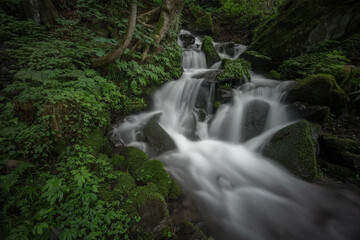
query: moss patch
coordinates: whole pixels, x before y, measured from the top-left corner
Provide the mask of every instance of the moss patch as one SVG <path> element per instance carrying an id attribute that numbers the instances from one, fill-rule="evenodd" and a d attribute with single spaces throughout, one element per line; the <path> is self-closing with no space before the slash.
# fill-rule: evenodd
<path id="1" fill-rule="evenodd" d="M 137 169 L 133 175 L 136 180 L 141 184 L 152 183 L 156 185 L 158 189 L 159 192 L 166 198 L 168 197 L 173 181 L 165 170 L 161 161 L 157 160 L 151 160 L 143 163 L 141 167 Z"/>
<path id="2" fill-rule="evenodd" d="M 213 39 L 209 36 L 205 36 L 203 40 L 201 49 L 205 54 L 207 65 L 209 67 L 210 67 L 215 63 L 221 60 L 221 59 L 215 48 L 213 44 Z"/>
<path id="3" fill-rule="evenodd" d="M 203 31 L 208 31 L 213 32 L 213 20 L 210 13 L 206 13 L 205 15 L 199 18 L 195 21 L 195 25 L 198 30 Z"/>
<path id="4" fill-rule="evenodd" d="M 250 77 L 249 71 L 251 67 L 251 64 L 247 61 L 243 59 L 231 60 L 227 59 L 223 59 L 224 71 L 220 74 L 217 76 L 217 80 L 221 81 L 236 80 L 241 80 L 246 76 L 250 81 L 251 79 L 251 75 Z"/>
<path id="5" fill-rule="evenodd" d="M 309 180 L 314 180 L 317 176 L 317 172 L 316 149 L 314 141 L 312 138 L 312 127 L 310 123 L 304 120 L 303 120 L 282 129 L 275 134 L 267 145 L 264 150 L 264 155 L 273 159 L 281 164 L 294 174 Z"/>
<path id="6" fill-rule="evenodd" d="M 114 154 L 109 161 L 110 161 L 110 163 L 114 169 L 119 170 L 124 170 L 122 171 L 126 170 L 126 166 L 125 157 L 121 155 Z"/>
<path id="7" fill-rule="evenodd" d="M 125 160 L 126 166 L 129 172 L 133 175 L 137 169 L 141 167 L 144 162 L 148 161 L 148 159 L 146 153 L 141 150 L 134 147 L 127 147 L 120 153 L 124 156 Z"/>

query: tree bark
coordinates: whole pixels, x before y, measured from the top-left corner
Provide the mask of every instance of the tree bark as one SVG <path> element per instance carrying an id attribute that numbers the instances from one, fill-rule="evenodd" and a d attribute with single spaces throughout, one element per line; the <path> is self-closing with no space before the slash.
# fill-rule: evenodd
<path id="1" fill-rule="evenodd" d="M 131 0 L 130 9 L 130 13 L 128 22 L 127 27 L 126 35 L 125 36 L 121 42 L 115 50 L 109 54 L 99 58 L 94 58 L 90 59 L 92 67 L 97 68 L 103 67 L 108 65 L 113 62 L 117 59 L 121 57 L 125 50 L 129 45 L 130 44 L 135 30 L 137 15 L 137 1 L 135 0 Z"/>

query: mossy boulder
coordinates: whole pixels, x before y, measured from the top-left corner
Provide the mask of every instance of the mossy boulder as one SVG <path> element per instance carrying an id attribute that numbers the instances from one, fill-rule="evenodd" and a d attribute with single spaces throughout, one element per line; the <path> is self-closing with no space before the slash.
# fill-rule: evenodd
<path id="1" fill-rule="evenodd" d="M 209 36 L 205 36 L 202 43 L 201 49 L 205 54 L 207 66 L 210 67 L 215 63 L 220 61 L 221 59 L 215 48 L 213 44 L 213 39 Z"/>
<path id="2" fill-rule="evenodd" d="M 86 135 L 85 139 L 82 141 L 82 145 L 88 147 L 90 147 L 94 152 L 99 153 L 103 153 L 111 156 L 112 148 L 108 139 L 103 133 L 103 131 L 101 128 L 97 128 L 95 129 L 94 129 Z"/>
<path id="3" fill-rule="evenodd" d="M 125 161 L 125 157 L 121 155 L 114 154 L 110 159 L 109 161 L 112 166 L 115 170 L 124 170 L 122 171 L 126 170 L 126 167 L 127 165 Z"/>
<path id="4" fill-rule="evenodd" d="M 165 200 L 162 194 L 159 193 L 157 187 L 153 184 L 149 184 L 144 186 L 139 186 L 133 189 L 129 194 L 125 202 L 122 207 L 131 219 L 136 219 L 136 217 L 140 216 L 140 221 L 134 222 L 134 226 L 132 229 L 132 235 L 134 235 L 134 239 L 144 239 L 150 240 L 161 239 L 165 239 L 168 237 L 168 233 L 171 232 L 171 221 Z"/>
<path id="5" fill-rule="evenodd" d="M 352 65 L 346 65 L 344 66 L 340 66 L 337 68 L 333 69 L 333 71 L 331 72 L 339 86 L 347 93 L 351 93 L 357 89 L 357 84 L 354 82 L 360 82 L 360 68 Z"/>
<path id="6" fill-rule="evenodd" d="M 98 190 L 99 191 L 97 195 L 101 199 L 105 201 L 120 201 L 124 199 L 129 193 L 130 191 L 136 187 L 136 184 L 134 179 L 130 174 L 126 172 L 114 171 L 113 173 L 113 177 L 112 179 L 108 179 L 102 184 L 100 186 Z"/>
<path id="7" fill-rule="evenodd" d="M 336 178 L 344 182 L 355 184 L 359 186 L 360 186 L 360 171 L 355 169 L 349 168 L 335 164 L 329 163 L 325 163 L 323 167 L 325 172 L 332 177 Z"/>
<path id="8" fill-rule="evenodd" d="M 232 86 L 238 86 L 244 83 L 245 82 L 245 78 L 247 78 L 247 80 L 251 80 L 251 77 L 249 71 L 251 67 L 251 64 L 247 61 L 243 59 L 232 60 L 226 59 L 222 60 L 224 68 L 224 71 L 216 76 L 216 81 L 224 83 L 228 83 Z"/>
<path id="9" fill-rule="evenodd" d="M 288 96 L 291 101 L 298 101 L 305 102 L 312 105 L 317 105 L 326 106 L 330 107 L 332 113 L 339 115 L 344 112 L 346 108 L 349 101 L 348 97 L 339 86 L 332 75 L 326 74 L 319 74 L 317 75 L 313 75 L 299 81 L 299 85 L 293 89 L 289 91 Z"/>
<path id="10" fill-rule="evenodd" d="M 313 133 L 313 129 L 311 124 L 305 120 L 301 120 L 280 130 L 273 136 L 263 150 L 264 155 L 278 162 L 297 176 L 313 181 L 317 176 L 316 146 L 312 137 Z"/>
<path id="11" fill-rule="evenodd" d="M 141 150 L 134 147 L 127 147 L 121 151 L 121 155 L 123 155 L 125 159 L 126 166 L 129 173 L 133 175 L 136 171 L 138 169 L 142 166 L 144 162 L 148 161 L 148 159 L 146 153 Z"/>
<path id="12" fill-rule="evenodd" d="M 207 13 L 201 17 L 197 18 L 195 22 L 195 26 L 196 30 L 205 32 L 209 33 L 213 32 L 213 21 L 212 17 L 210 13 Z"/>
<path id="13" fill-rule="evenodd" d="M 175 240 L 207 240 L 207 238 L 202 231 L 192 224 L 191 222 L 186 221 L 180 225 L 180 229 L 177 232 L 177 236 L 176 234 Z"/>
<path id="14" fill-rule="evenodd" d="M 343 138 L 339 138 L 334 135 L 328 133 L 324 133 L 319 140 L 321 152 L 320 153 L 323 159 L 328 162 L 340 165 L 346 167 L 356 169 L 360 169 L 360 145 L 357 141 L 350 139 Z"/>
<path id="15" fill-rule="evenodd" d="M 360 32 L 360 18 L 357 16 L 360 8 L 360 2 L 356 0 L 346 0 L 342 1 L 334 0 L 291 0 L 284 3 L 279 9 L 279 13 L 275 18 L 271 19 L 257 29 L 254 36 L 252 43 L 249 47 L 249 50 L 257 51 L 264 55 L 271 57 L 278 65 L 284 60 L 294 56 L 298 56 L 302 53 L 307 51 L 308 47 L 314 44 L 325 40 L 336 39 L 341 39 L 354 33 Z"/>
<path id="16" fill-rule="evenodd" d="M 166 199 L 168 198 L 176 199 L 180 195 L 179 190 L 180 190 L 176 183 L 174 182 L 164 168 L 162 162 L 158 160 L 150 160 L 143 163 L 141 167 L 137 169 L 133 175 L 139 184 L 144 184 L 151 183 L 155 184 L 158 190 Z"/>

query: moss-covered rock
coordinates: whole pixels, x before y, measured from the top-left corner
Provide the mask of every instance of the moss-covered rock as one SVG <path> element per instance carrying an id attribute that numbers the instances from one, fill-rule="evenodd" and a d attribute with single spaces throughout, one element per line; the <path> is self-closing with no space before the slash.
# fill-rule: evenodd
<path id="1" fill-rule="evenodd" d="M 344 66 L 340 66 L 337 68 L 333 69 L 332 74 L 335 77 L 336 81 L 346 93 L 350 93 L 356 90 L 357 88 L 357 84 L 356 86 L 355 82 L 360 82 L 360 68 L 352 65 L 346 65 Z"/>
<path id="2" fill-rule="evenodd" d="M 278 131 L 271 139 L 264 149 L 264 155 L 278 162 L 296 175 L 304 178 L 308 180 L 314 180 L 317 176 L 316 146 L 312 137 L 313 131 L 311 124 L 305 120 L 302 120 L 286 127 Z"/>
<path id="3" fill-rule="evenodd" d="M 360 8 L 360 2 L 356 0 L 346 0 L 342 1 L 334 0 L 291 0 L 284 3 L 279 10 L 278 14 L 275 18 L 271 19 L 257 29 L 251 45 L 249 46 L 249 50 L 257 51 L 264 55 L 271 57 L 274 62 L 280 63 L 284 60 L 291 57 L 297 56 L 306 51 L 309 46 L 322 41 L 332 39 L 341 39 L 351 34 L 360 32 L 360 18 L 358 18 L 358 12 Z"/>
<path id="4" fill-rule="evenodd" d="M 194 226 L 191 222 L 186 221 L 180 225 L 180 229 L 177 232 L 177 236 L 176 234 L 175 240 L 207 240 L 207 238 L 201 230 Z"/>
<path id="5" fill-rule="evenodd" d="M 231 85 L 239 85 L 243 83 L 244 83 L 244 76 L 249 80 L 251 80 L 251 77 L 249 71 L 251 67 L 251 64 L 247 61 L 243 59 L 232 60 L 226 59 L 221 60 L 223 61 L 224 71 L 218 75 L 216 76 L 217 81 L 231 83 Z"/>
<path id="6" fill-rule="evenodd" d="M 289 91 L 288 97 L 292 100 L 304 102 L 313 105 L 317 105 L 328 106 L 334 114 L 341 114 L 346 108 L 349 98 L 342 90 L 336 82 L 333 76 L 328 74 L 320 74 L 308 77 L 299 81 L 299 85 L 293 89 Z"/>
<path id="7" fill-rule="evenodd" d="M 168 237 L 168 233 L 171 232 L 171 221 L 164 197 L 158 192 L 157 187 L 153 184 L 149 184 L 149 185 L 137 187 L 130 192 L 125 202 L 122 207 L 129 216 L 130 218 L 135 219 L 140 215 L 140 221 L 134 222 L 134 226 L 132 230 L 133 239 L 142 239 L 147 240 L 164 239 Z"/>
<path id="8" fill-rule="evenodd" d="M 85 146 L 90 147 L 94 152 L 98 153 L 102 153 L 106 154 L 110 156 L 112 151 L 112 148 L 108 139 L 103 133 L 103 130 L 99 128 L 95 129 L 93 129 L 90 133 L 89 132 L 83 141 L 82 140 L 82 145 Z"/>
<path id="9" fill-rule="evenodd" d="M 200 31 L 209 32 L 213 32 L 213 20 L 210 13 L 206 13 L 205 15 L 197 19 L 196 18 L 195 24 L 195 28 Z"/>
<path id="10" fill-rule="evenodd" d="M 325 161 L 340 165 L 345 167 L 352 168 L 360 169 L 360 145 L 357 141 L 350 139 L 343 138 L 339 138 L 333 135 L 328 133 L 324 133 L 319 140 L 321 152 L 320 153 L 322 157 Z"/>
<path id="11" fill-rule="evenodd" d="M 210 67 L 215 63 L 220 61 L 221 59 L 215 48 L 213 44 L 213 40 L 211 37 L 207 36 L 205 36 L 203 40 L 201 48 L 202 50 L 205 54 L 207 66 Z"/>
<path id="12" fill-rule="evenodd" d="M 141 184 L 152 183 L 156 185 L 159 192 L 160 193 L 167 199 L 171 190 L 175 190 L 173 185 L 173 181 L 170 177 L 169 175 L 164 168 L 162 162 L 158 160 L 150 160 L 145 162 L 144 162 L 141 167 L 136 170 L 133 175 L 137 182 Z M 177 193 L 173 192 L 172 195 L 173 198 Z"/>
<path id="13" fill-rule="evenodd" d="M 114 173 L 113 171 L 114 178 L 112 179 L 108 179 L 102 184 L 100 186 L 98 190 L 98 197 L 103 200 L 112 202 L 113 201 L 120 201 L 124 199 L 129 193 L 130 191 L 136 187 L 136 184 L 134 179 L 130 174 L 125 172 L 115 171 Z"/>
<path id="14" fill-rule="evenodd" d="M 177 184 L 175 180 L 171 180 L 173 181 L 171 182 L 168 196 L 169 199 L 174 200 L 178 199 L 181 195 L 182 193 L 181 189 L 178 184 Z"/>
<path id="15" fill-rule="evenodd" d="M 121 151 L 121 154 L 124 156 L 125 160 L 126 166 L 129 172 L 133 175 L 137 169 L 139 169 L 142 165 L 142 164 L 148 160 L 146 153 L 141 150 L 134 147 L 127 147 Z"/>
<path id="16" fill-rule="evenodd" d="M 125 157 L 121 155 L 114 154 L 110 159 L 110 163 L 115 170 L 124 170 L 122 171 L 126 170 L 126 167 L 127 165 L 125 161 Z"/>

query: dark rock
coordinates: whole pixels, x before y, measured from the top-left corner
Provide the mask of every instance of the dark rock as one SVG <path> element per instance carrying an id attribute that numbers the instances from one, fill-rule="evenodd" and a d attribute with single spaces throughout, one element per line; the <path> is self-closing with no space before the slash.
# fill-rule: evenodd
<path id="1" fill-rule="evenodd" d="M 210 82 L 214 82 L 218 81 L 216 80 L 217 76 L 224 70 L 213 70 L 209 71 L 205 71 L 207 72 L 197 74 L 193 76 L 193 78 L 197 78 L 198 79 L 203 78 L 207 81 Z"/>
<path id="2" fill-rule="evenodd" d="M 358 13 L 360 9 L 360 2 L 357 0 L 346 0 L 342 1 L 334 0 L 294 0 L 287 1 L 280 7 L 277 17 L 269 21 L 258 29 L 248 50 L 257 51 L 264 55 L 271 57 L 274 63 L 279 64 L 284 60 L 301 54 L 305 52 L 309 46 L 325 40 L 341 39 L 351 34 L 360 32 L 360 16 Z"/>
<path id="3" fill-rule="evenodd" d="M 355 184 L 359 186 L 360 186 L 360 180 L 358 177 L 360 173 L 360 171 L 355 169 L 349 168 L 335 164 L 329 163 L 324 163 L 324 165 L 323 166 L 327 174 L 332 177 L 336 178 L 344 182 Z"/>
<path id="4" fill-rule="evenodd" d="M 330 112 L 330 108 L 326 106 L 313 106 L 306 103 L 300 102 L 295 102 L 287 107 L 287 111 L 291 114 L 290 115 L 296 119 L 304 119 L 314 123 L 322 124 L 326 123 L 329 117 Z"/>
<path id="5" fill-rule="evenodd" d="M 296 175 L 304 178 L 308 180 L 314 180 L 317 175 L 316 146 L 315 142 L 312 137 L 313 131 L 311 124 L 305 120 L 302 120 L 286 127 L 278 131 L 270 140 L 265 147 L 263 151 L 264 155 L 278 162 Z"/>
<path id="6" fill-rule="evenodd" d="M 182 42 L 184 48 L 188 48 L 187 47 L 194 44 L 195 42 L 195 37 L 189 34 L 181 34 L 179 37 L 179 38 Z"/>
<path id="7" fill-rule="evenodd" d="M 207 240 L 207 238 L 200 229 L 196 227 L 191 223 L 187 221 L 182 224 L 181 223 L 180 229 L 179 229 L 175 238 L 175 240 Z"/>
<path id="8" fill-rule="evenodd" d="M 267 102 L 260 100 L 254 100 L 245 106 L 243 115 L 245 119 L 244 118 L 242 129 L 242 141 L 246 141 L 252 138 L 257 136 L 262 133 L 265 127 L 266 122 L 270 107 L 270 106 Z"/>
<path id="9" fill-rule="evenodd" d="M 218 52 L 226 54 L 230 56 L 230 57 L 234 57 L 236 52 L 235 51 L 235 43 L 231 42 L 227 42 L 223 43 L 220 43 L 215 46 Z"/>
<path id="10" fill-rule="evenodd" d="M 222 103 L 232 102 L 231 101 L 232 99 L 234 94 L 232 90 L 228 89 L 219 89 L 217 92 L 216 102 L 217 101 L 218 101 Z"/>
<path id="11" fill-rule="evenodd" d="M 158 122 L 157 117 L 154 117 L 147 123 L 143 129 L 143 133 L 145 137 L 146 140 L 149 144 L 155 151 L 158 155 L 159 155 L 165 152 L 176 149 L 176 147 L 175 143 L 171 137 L 168 134 L 161 126 Z"/>
<path id="12" fill-rule="evenodd" d="M 348 97 L 342 90 L 338 85 L 332 75 L 324 74 L 318 74 L 306 78 L 299 81 L 299 85 L 293 89 L 288 92 L 287 99 L 288 101 L 293 102 L 298 101 L 305 102 L 312 105 L 317 105 L 326 106 L 330 107 L 332 113 L 339 115 L 345 111 L 349 101 Z"/>
<path id="13" fill-rule="evenodd" d="M 17 168 L 23 163 L 24 163 L 23 161 L 15 160 L 10 160 L 5 164 L 6 166 L 6 173 L 9 174 L 15 170 Z"/>
<path id="14" fill-rule="evenodd" d="M 345 138 L 339 138 L 334 135 L 328 133 L 324 133 L 319 139 L 320 147 L 321 151 L 320 154 L 323 160 L 329 162 L 346 167 L 351 168 L 360 169 L 360 143 L 354 140 Z"/>
<path id="15" fill-rule="evenodd" d="M 220 61 L 221 59 L 216 50 L 213 44 L 213 40 L 211 37 L 207 36 L 205 36 L 202 44 L 201 50 L 204 51 L 206 59 L 207 65 L 209 68 L 215 63 Z"/>

